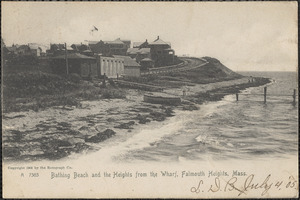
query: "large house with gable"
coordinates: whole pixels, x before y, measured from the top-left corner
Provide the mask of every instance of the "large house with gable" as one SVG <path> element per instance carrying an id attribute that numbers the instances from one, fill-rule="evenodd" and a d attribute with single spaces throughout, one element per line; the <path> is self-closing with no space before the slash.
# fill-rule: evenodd
<path id="1" fill-rule="evenodd" d="M 133 48 L 129 49 L 128 48 L 127 55 L 132 58 L 136 58 L 137 62 L 139 62 L 143 60 L 147 60 L 147 62 L 150 58 L 154 64 L 155 67 L 170 65 L 174 64 L 175 52 L 171 47 L 171 44 L 168 42 L 166 42 L 159 38 L 159 36 L 158 35 L 157 39 L 152 42 L 148 42 L 147 40 L 144 42 L 134 42 L 133 44 Z"/>
<path id="2" fill-rule="evenodd" d="M 122 40 L 119 38 L 115 39 L 117 40 L 109 41 L 103 41 L 101 40 L 97 42 L 98 41 L 89 41 L 88 44 L 92 52 L 96 54 L 101 54 L 105 56 L 120 55 L 124 55 L 125 57 L 128 48 L 130 48 L 131 42 L 130 40 Z"/>

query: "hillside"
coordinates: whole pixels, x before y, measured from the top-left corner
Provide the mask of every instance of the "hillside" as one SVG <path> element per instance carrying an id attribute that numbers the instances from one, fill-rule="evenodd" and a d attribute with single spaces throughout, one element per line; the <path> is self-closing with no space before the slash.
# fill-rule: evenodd
<path id="1" fill-rule="evenodd" d="M 206 65 L 188 70 L 182 71 L 176 71 L 163 74 L 154 74 L 143 77 L 135 78 L 128 78 L 125 80 L 141 83 L 158 86 L 170 88 L 174 88 L 179 87 L 186 85 L 197 84 L 204 84 L 218 82 L 222 81 L 231 80 L 243 77 L 243 76 L 239 74 L 234 72 L 225 66 L 219 61 L 217 59 L 208 57 L 203 58 L 209 62 Z M 195 61 L 200 60 L 199 58 L 189 58 L 185 60 L 195 59 Z M 184 60 L 186 58 L 180 58 Z"/>
<path id="2" fill-rule="evenodd" d="M 214 58 L 206 57 L 203 58 L 208 61 L 208 64 L 198 68 L 182 72 L 175 72 L 170 74 L 169 76 L 176 77 L 181 79 L 185 81 L 189 81 L 195 83 L 203 84 L 208 83 L 218 82 L 228 80 L 230 80 L 243 77 L 242 76 L 242 75 L 236 73 L 231 70 L 225 66 L 218 60 Z"/>
<path id="3" fill-rule="evenodd" d="M 237 73 L 233 71 L 227 67 L 222 64 L 218 59 L 209 57 L 202 57 L 209 62 L 208 67 L 214 67 L 224 72 L 226 75 L 231 76 L 242 76 Z"/>

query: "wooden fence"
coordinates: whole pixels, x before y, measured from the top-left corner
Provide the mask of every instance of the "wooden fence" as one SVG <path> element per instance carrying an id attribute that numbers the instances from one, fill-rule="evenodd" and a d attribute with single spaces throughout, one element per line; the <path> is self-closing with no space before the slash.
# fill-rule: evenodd
<path id="1" fill-rule="evenodd" d="M 241 93 L 237 93 L 235 94 L 236 96 L 236 101 L 240 101 L 239 97 L 242 96 L 261 96 L 263 97 L 263 101 L 262 101 L 265 105 L 267 102 L 267 97 L 293 97 L 291 98 L 291 102 L 295 107 L 296 103 L 296 98 L 298 97 L 296 93 L 297 93 L 295 88 L 294 90 L 293 88 L 293 93 L 289 95 L 290 94 L 268 94 L 267 91 L 267 87 L 264 87 L 264 93 L 245 94 Z M 231 93 L 222 93 L 218 92 L 213 94 L 222 94 L 226 95 L 233 94 Z"/>

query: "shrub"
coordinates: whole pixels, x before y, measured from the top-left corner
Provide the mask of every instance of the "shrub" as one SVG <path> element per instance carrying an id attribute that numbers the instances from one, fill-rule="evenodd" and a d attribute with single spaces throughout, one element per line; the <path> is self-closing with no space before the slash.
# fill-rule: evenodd
<path id="1" fill-rule="evenodd" d="M 81 79 L 82 80 L 81 76 L 75 73 L 72 73 L 68 75 L 68 80 L 72 81 L 74 83 L 80 83 Z"/>
<path id="2" fill-rule="evenodd" d="M 109 99 L 115 99 L 126 98 L 125 92 L 121 90 L 117 89 L 102 89 L 101 92 L 102 98 Z"/>
<path id="3" fill-rule="evenodd" d="M 78 96 L 86 100 L 91 100 L 95 99 L 99 97 L 100 91 L 98 88 L 93 88 L 95 89 L 83 90 L 81 91 Z"/>

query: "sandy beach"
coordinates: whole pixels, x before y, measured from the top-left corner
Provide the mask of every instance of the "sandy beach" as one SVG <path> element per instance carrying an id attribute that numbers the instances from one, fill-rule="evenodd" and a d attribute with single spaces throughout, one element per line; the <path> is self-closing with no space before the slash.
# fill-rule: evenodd
<path id="1" fill-rule="evenodd" d="M 170 94 L 181 96 L 183 101 L 182 105 L 176 107 L 164 105 L 147 103 L 143 101 L 143 96 L 146 92 L 140 90 L 128 89 L 127 94 L 125 99 L 105 99 L 89 101 L 81 101 L 81 107 L 71 106 L 53 106 L 37 112 L 32 110 L 24 112 L 15 112 L 5 113 L 3 117 L 3 143 L 5 160 L 32 160 L 47 159 L 54 160 L 69 156 L 72 153 L 79 153 L 99 150 L 99 143 L 116 135 L 125 134 L 132 131 L 138 124 L 145 124 L 154 121 L 163 121 L 167 118 L 173 116 L 173 109 L 188 110 L 200 109 L 198 105 L 185 100 L 190 98 L 198 93 L 203 93 L 220 88 L 235 86 L 248 83 L 248 78 L 244 77 L 239 79 L 206 84 L 196 84 L 193 86 L 185 86 L 187 89 L 187 95 L 183 98 L 182 93 L 183 88 L 167 89 L 163 92 Z"/>

